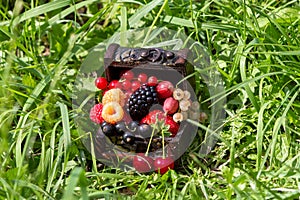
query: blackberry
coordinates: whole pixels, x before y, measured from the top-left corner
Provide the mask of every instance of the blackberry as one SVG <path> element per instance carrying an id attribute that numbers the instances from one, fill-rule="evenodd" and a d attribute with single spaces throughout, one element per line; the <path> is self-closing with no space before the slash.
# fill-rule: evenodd
<path id="1" fill-rule="evenodd" d="M 128 102 L 127 106 L 128 106 L 127 110 L 133 120 L 138 121 L 140 120 L 148 114 L 151 107 L 153 105 L 158 103 L 158 99 L 157 97 L 158 95 L 155 89 L 155 86 L 149 86 L 145 84 L 144 84 L 133 93 L 128 100 Z"/>

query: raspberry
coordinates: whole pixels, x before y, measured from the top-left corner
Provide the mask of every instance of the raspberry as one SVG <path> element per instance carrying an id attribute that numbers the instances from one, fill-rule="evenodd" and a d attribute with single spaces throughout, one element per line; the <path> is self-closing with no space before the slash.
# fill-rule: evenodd
<path id="1" fill-rule="evenodd" d="M 125 94 L 118 88 L 113 88 L 115 89 L 111 89 L 106 92 L 103 97 L 102 100 L 103 105 L 104 105 L 110 102 L 116 102 L 120 104 L 122 106 L 124 106 L 125 100 Z"/>
<path id="2" fill-rule="evenodd" d="M 90 111 L 90 119 L 94 122 L 98 124 L 100 124 L 104 122 L 104 118 L 103 120 L 102 115 L 103 105 L 101 104 L 95 104 L 91 110 Z"/>
<path id="3" fill-rule="evenodd" d="M 119 103 L 115 102 L 108 102 L 103 106 L 102 115 L 103 119 L 107 122 L 112 124 L 116 124 L 115 123 L 122 120 L 124 116 L 124 112 L 123 109 Z"/>

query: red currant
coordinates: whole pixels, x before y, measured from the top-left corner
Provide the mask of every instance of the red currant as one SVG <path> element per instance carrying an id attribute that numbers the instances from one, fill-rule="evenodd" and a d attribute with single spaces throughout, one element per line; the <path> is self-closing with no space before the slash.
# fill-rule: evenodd
<path id="1" fill-rule="evenodd" d="M 122 83 L 122 89 L 126 91 L 131 89 L 131 85 L 132 85 L 130 81 L 126 79 L 126 81 L 125 79 Z"/>
<path id="2" fill-rule="evenodd" d="M 98 89 L 104 90 L 107 86 L 108 83 L 106 78 L 102 77 L 98 77 L 95 81 L 95 84 Z"/>
<path id="3" fill-rule="evenodd" d="M 134 91 L 138 89 L 141 85 L 142 84 L 138 81 L 133 81 L 131 87 L 132 91 Z"/>
<path id="4" fill-rule="evenodd" d="M 119 88 L 120 88 L 120 84 L 118 80 L 113 80 L 109 83 L 108 88 L 108 89 Z"/>
<path id="5" fill-rule="evenodd" d="M 134 78 L 134 73 L 131 71 L 130 70 L 126 71 L 125 73 L 123 73 L 121 77 L 125 79 L 130 81 L 131 80 Z"/>
<path id="6" fill-rule="evenodd" d="M 148 79 L 148 85 L 151 86 L 156 86 L 158 81 L 158 79 L 154 76 L 150 76 Z"/>
<path id="7" fill-rule="evenodd" d="M 155 170 L 161 174 L 167 173 L 166 172 L 170 169 L 174 169 L 174 160 L 172 158 L 168 157 L 167 156 L 164 160 L 162 157 L 159 157 L 155 159 L 154 164 Z"/>
<path id="8" fill-rule="evenodd" d="M 148 76 L 144 73 L 142 73 L 138 75 L 138 80 L 142 83 L 148 82 L 147 81 Z"/>
<path id="9" fill-rule="evenodd" d="M 153 159 L 150 159 L 152 158 L 146 156 L 142 153 L 138 153 L 134 158 L 133 161 L 133 165 L 135 169 L 139 172 L 144 173 L 142 172 L 147 172 L 151 171 L 151 170 L 153 166 Z"/>

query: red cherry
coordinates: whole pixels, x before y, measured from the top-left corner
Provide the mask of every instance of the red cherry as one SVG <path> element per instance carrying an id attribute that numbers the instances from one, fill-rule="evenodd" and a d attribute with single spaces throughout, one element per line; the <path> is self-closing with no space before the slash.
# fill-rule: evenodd
<path id="1" fill-rule="evenodd" d="M 125 79 L 122 83 L 122 89 L 126 91 L 130 89 L 132 84 L 131 83 L 130 81 L 126 79 L 126 81 Z"/>
<path id="2" fill-rule="evenodd" d="M 153 159 L 151 159 L 151 158 L 144 155 L 144 153 L 139 153 L 134 157 L 133 161 L 133 165 L 136 170 L 141 173 L 146 172 L 148 172 L 152 170 L 153 164 Z"/>
<path id="3" fill-rule="evenodd" d="M 148 79 L 148 85 L 151 86 L 156 86 L 158 81 L 158 79 L 154 76 L 150 76 Z"/>
<path id="4" fill-rule="evenodd" d="M 108 89 L 119 88 L 120 88 L 120 84 L 118 80 L 113 80 L 109 83 L 108 88 Z"/>
<path id="5" fill-rule="evenodd" d="M 141 85 L 142 84 L 138 81 L 133 81 L 131 87 L 132 91 L 134 91 L 138 89 Z"/>
<path id="6" fill-rule="evenodd" d="M 126 71 L 125 73 L 123 73 L 121 77 L 125 79 L 130 81 L 131 80 L 134 78 L 134 73 L 131 71 L 130 70 Z"/>
<path id="7" fill-rule="evenodd" d="M 144 73 L 142 73 L 138 75 L 138 80 L 142 83 L 148 82 L 147 81 L 148 76 Z"/>
<path id="8" fill-rule="evenodd" d="M 167 156 L 164 160 L 162 157 L 157 157 L 159 158 L 156 158 L 154 162 L 154 166 L 155 170 L 161 174 L 167 173 L 166 172 L 170 169 L 174 169 L 174 160 L 172 158 L 168 157 Z"/>
<path id="9" fill-rule="evenodd" d="M 95 84 L 98 89 L 104 90 L 107 86 L 108 83 L 106 78 L 102 77 L 98 77 L 95 81 Z"/>

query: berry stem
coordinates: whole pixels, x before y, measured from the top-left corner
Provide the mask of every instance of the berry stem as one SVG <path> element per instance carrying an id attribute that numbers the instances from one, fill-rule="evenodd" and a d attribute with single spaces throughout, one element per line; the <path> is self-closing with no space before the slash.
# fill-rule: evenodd
<path id="1" fill-rule="evenodd" d="M 162 156 L 164 160 L 165 158 L 165 148 L 164 135 L 164 129 L 162 129 L 162 142 L 163 156 Z"/>
<path id="2" fill-rule="evenodd" d="M 156 122 L 155 125 L 153 128 L 149 141 L 145 155 L 146 156 L 148 156 L 149 151 L 152 140 L 155 132 L 156 126 Z"/>

